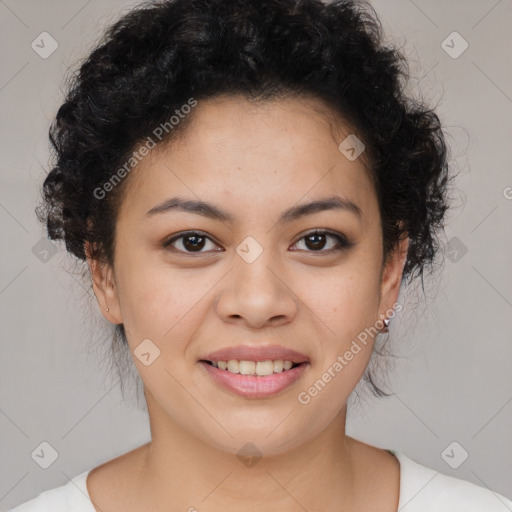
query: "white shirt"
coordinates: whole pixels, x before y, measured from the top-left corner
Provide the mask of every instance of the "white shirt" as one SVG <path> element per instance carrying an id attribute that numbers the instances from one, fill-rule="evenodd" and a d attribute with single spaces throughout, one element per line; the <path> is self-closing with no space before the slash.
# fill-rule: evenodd
<path id="1" fill-rule="evenodd" d="M 419 464 L 399 452 L 388 450 L 397 457 L 400 463 L 400 484 L 398 512 L 512 512 L 512 501 L 497 493 L 467 481 L 448 476 L 437 471 Z M 74 477 L 67 484 L 43 492 L 33 499 L 18 506 L 7 512 L 95 512 L 87 490 L 86 481 L 89 470 Z"/>

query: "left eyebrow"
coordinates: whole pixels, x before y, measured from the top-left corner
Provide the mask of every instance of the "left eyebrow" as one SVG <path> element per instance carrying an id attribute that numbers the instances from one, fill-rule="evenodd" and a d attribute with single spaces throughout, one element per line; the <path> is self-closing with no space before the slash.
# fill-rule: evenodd
<path id="1" fill-rule="evenodd" d="M 303 216 L 313 214 L 318 212 L 336 209 L 339 210 L 343 210 L 354 214 L 361 220 L 363 213 L 361 208 L 357 204 L 350 200 L 337 195 L 336 195 L 323 199 L 321 199 L 305 204 L 292 207 L 281 214 L 278 223 L 290 222 Z"/>
<path id="2" fill-rule="evenodd" d="M 355 214 L 360 220 L 363 214 L 361 209 L 357 204 L 350 200 L 337 195 L 313 201 L 309 203 L 291 207 L 282 213 L 278 221 L 279 225 L 296 220 L 301 217 L 324 211 L 336 209 L 346 211 Z M 232 223 L 235 219 L 232 215 L 213 204 L 198 200 L 187 200 L 179 197 L 175 197 L 165 201 L 149 210 L 145 215 L 150 216 L 175 210 L 196 214 L 215 220 Z"/>

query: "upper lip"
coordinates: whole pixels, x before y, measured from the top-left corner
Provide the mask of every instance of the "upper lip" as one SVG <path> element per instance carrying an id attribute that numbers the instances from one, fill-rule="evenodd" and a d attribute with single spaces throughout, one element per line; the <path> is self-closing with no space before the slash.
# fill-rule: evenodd
<path id="1" fill-rule="evenodd" d="M 211 361 L 245 360 L 250 361 L 281 360 L 287 360 L 296 363 L 309 362 L 308 357 L 303 354 L 291 349 L 277 345 L 256 346 L 240 345 L 220 349 L 205 356 L 202 360 Z"/>

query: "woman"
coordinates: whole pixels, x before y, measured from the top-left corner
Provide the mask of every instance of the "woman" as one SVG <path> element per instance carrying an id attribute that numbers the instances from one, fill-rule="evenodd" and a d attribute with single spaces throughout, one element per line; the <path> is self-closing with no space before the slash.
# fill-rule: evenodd
<path id="1" fill-rule="evenodd" d="M 58 160 L 44 182 L 44 202 L 38 211 L 51 239 L 63 239 L 69 252 L 87 263 L 100 311 L 115 326 L 143 381 L 151 428 L 151 442 L 75 477 L 68 485 L 47 491 L 14 511 L 227 511 L 234 510 L 383 511 L 502 511 L 511 501 L 477 485 L 437 473 L 399 453 L 368 445 L 345 434 L 348 395 L 365 378 L 376 394 L 383 394 L 368 371 L 376 340 L 402 305 L 397 301 L 402 282 L 420 278 L 436 257 L 448 203 L 446 191 L 450 180 L 443 133 L 437 114 L 404 94 L 405 63 L 399 51 L 382 46 L 379 22 L 370 7 L 358 2 L 222 0 L 177 0 L 140 5 L 111 27 L 76 75 L 50 134 Z"/>

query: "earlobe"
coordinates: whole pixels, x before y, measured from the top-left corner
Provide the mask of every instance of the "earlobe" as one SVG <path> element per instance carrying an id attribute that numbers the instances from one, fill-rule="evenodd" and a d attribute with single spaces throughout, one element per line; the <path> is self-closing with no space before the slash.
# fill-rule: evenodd
<path id="1" fill-rule="evenodd" d="M 115 281 L 111 266 L 106 263 L 100 261 L 96 258 L 92 256 L 90 243 L 87 240 L 84 245 L 87 262 L 91 277 L 93 289 L 101 311 L 103 315 L 109 322 L 117 324 L 122 323 L 122 318 L 120 310 Z"/>

